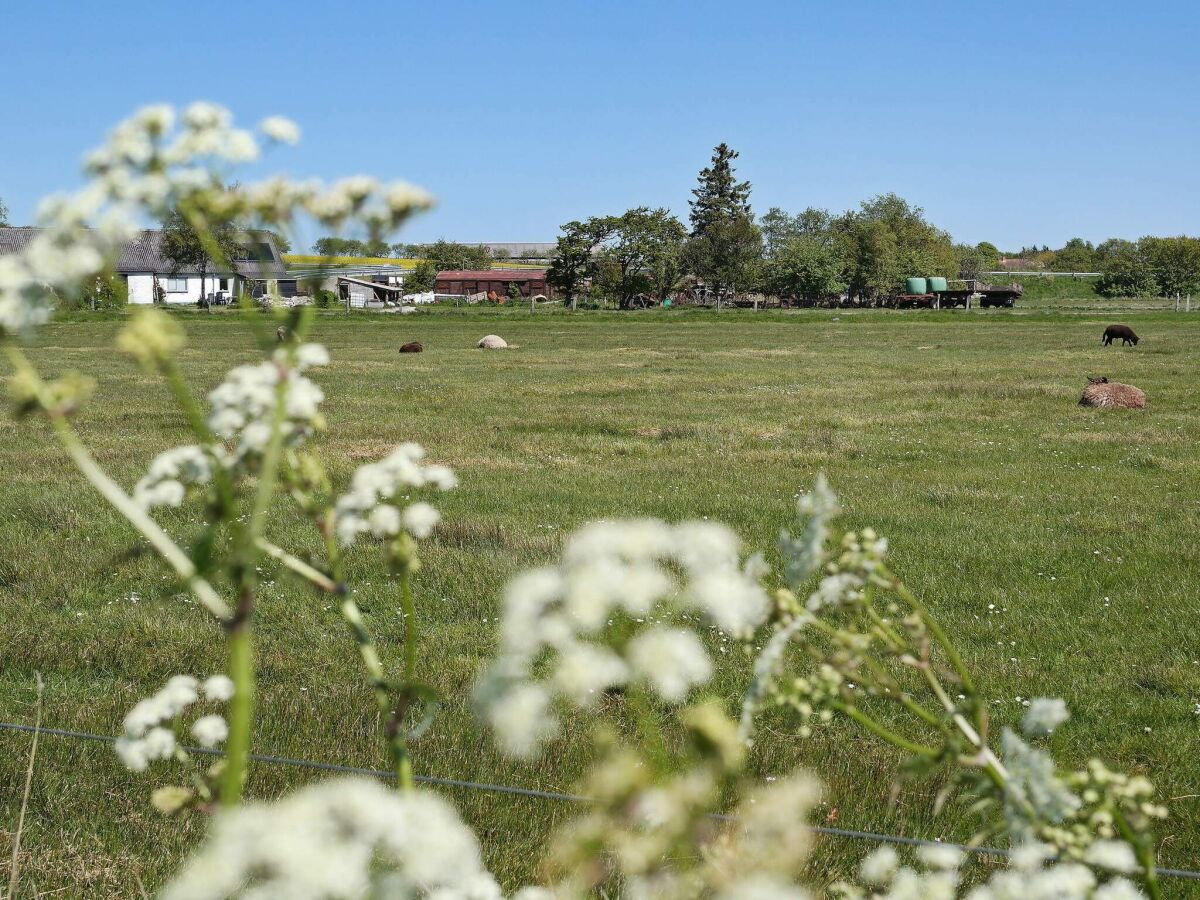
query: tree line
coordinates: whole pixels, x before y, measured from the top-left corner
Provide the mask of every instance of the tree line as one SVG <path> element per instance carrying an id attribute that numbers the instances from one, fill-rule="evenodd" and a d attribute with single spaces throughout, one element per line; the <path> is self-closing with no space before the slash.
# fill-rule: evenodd
<path id="1" fill-rule="evenodd" d="M 757 218 L 750 205 L 751 183 L 737 179 L 734 163 L 739 154 L 724 143 L 715 148 L 709 165 L 700 172 L 690 201 L 689 228 L 665 208 L 636 207 L 618 215 L 596 216 L 562 225 L 547 279 L 572 305 L 584 294 L 614 299 L 624 309 L 642 295 L 660 299 L 679 289 L 720 299 L 736 293 L 756 292 L 790 300 L 815 301 L 838 297 L 867 303 L 900 290 L 906 276 L 976 277 L 999 268 L 1002 257 L 1028 259 L 1033 268 L 1048 270 L 1103 273 L 1096 289 L 1107 296 L 1188 293 L 1200 288 L 1200 239 L 1185 237 L 1146 237 L 1136 242 L 1113 239 L 1096 246 L 1076 237 L 1059 250 L 1024 248 L 1016 253 L 1002 253 L 993 243 L 962 244 L 928 221 L 923 210 L 893 193 L 879 195 L 841 214 L 811 207 L 793 215 L 775 206 Z"/>

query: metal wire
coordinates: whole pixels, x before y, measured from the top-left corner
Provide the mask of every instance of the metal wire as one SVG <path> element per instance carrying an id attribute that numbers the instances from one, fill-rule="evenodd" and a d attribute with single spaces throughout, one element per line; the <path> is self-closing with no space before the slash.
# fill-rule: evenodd
<path id="1" fill-rule="evenodd" d="M 975 846 L 857 830 L 813 825 L 810 830 L 821 835 L 908 846 L 925 846 L 953 847 L 972 854 L 1001 857 L 1008 857 L 1009 851 L 999 848 Z M 523 787 L 417 775 L 415 781 L 426 784 L 557 801 L 589 803 L 593 800 L 585 796 Z M 345 774 L 353 774 L 386 779 L 395 778 L 392 771 L 261 754 L 249 754 L 252 761 L 273 765 L 282 765 Z M 72 730 L 31 726 L 16 723 L 0 722 L 0 730 L 11 731 L 109 743 L 117 741 L 116 737 Z M 1160 876 L 1200 881 L 1200 871 L 1156 868 L 1155 872 Z M 184 746 L 184 750 L 194 755 L 221 756 L 224 752 L 214 749 Z M 722 821 L 736 821 L 736 817 L 726 814 L 713 814 L 709 817 Z"/>

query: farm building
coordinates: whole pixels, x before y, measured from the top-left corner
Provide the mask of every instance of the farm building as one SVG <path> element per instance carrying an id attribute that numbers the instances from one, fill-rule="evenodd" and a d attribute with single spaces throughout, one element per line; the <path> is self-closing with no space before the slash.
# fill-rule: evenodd
<path id="1" fill-rule="evenodd" d="M 130 304 L 149 304 L 155 301 L 155 281 L 161 293 L 163 302 L 171 304 L 196 304 L 201 297 L 222 295 L 231 298 L 245 292 L 257 297 L 266 294 L 295 296 L 297 281 L 289 277 L 270 235 L 263 233 L 247 233 L 240 252 L 231 261 L 235 271 L 208 271 L 203 278 L 196 267 L 179 267 L 162 254 L 162 230 L 147 229 L 123 248 L 114 268 L 117 275 L 126 283 Z M 0 227 L 0 255 L 20 252 L 40 230 L 32 227 Z"/>
<path id="2" fill-rule="evenodd" d="M 509 296 L 509 284 L 515 284 L 523 297 L 527 298 L 536 295 L 551 296 L 545 271 L 540 269 L 510 270 L 493 269 L 489 270 L 451 270 L 438 272 L 434 289 L 437 294 L 468 296 L 483 293 L 501 298 Z"/>

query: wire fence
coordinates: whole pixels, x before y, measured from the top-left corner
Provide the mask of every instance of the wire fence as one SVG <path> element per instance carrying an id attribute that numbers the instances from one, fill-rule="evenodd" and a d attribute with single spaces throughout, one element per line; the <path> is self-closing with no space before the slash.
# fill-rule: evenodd
<path id="1" fill-rule="evenodd" d="M 832 837 L 855 839 L 888 844 L 919 847 L 954 847 L 970 854 L 1006 858 L 1010 852 L 1001 848 L 977 846 L 859 830 L 813 825 L 810 829 L 815 833 Z M 416 775 L 415 779 L 418 783 L 561 802 L 590 803 L 595 801 L 586 796 L 508 785 Z M 343 774 L 351 774 L 393 780 L 396 774 L 390 771 L 263 754 L 250 754 L 250 759 L 257 763 L 286 766 Z M 113 744 L 117 737 L 65 729 L 38 727 L 16 723 L 0 722 L 0 730 Z M 1200 881 L 1200 871 L 1163 868 L 1155 868 L 1158 876 Z M 222 756 L 223 750 L 186 746 L 184 750 L 191 755 Z M 711 818 L 723 821 L 735 821 L 736 817 L 726 814 L 712 814 Z"/>

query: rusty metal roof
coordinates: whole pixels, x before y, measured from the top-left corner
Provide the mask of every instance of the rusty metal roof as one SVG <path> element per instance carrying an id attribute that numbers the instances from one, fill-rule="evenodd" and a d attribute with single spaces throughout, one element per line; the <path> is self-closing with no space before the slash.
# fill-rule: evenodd
<path id="1" fill-rule="evenodd" d="M 438 272 L 437 280 L 442 281 L 447 280 L 525 282 L 523 281 L 545 280 L 545 270 L 517 270 L 491 269 L 489 270 L 449 270 Z"/>

